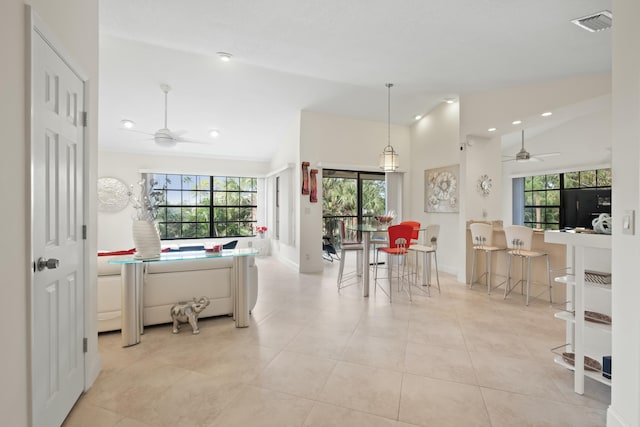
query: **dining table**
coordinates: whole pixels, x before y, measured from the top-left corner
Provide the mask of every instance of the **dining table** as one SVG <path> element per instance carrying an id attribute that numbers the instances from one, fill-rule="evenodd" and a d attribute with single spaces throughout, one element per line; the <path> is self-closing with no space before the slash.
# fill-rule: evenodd
<path id="1" fill-rule="evenodd" d="M 370 258 L 371 236 L 377 232 L 382 232 L 386 233 L 390 224 L 381 224 L 359 223 L 354 225 L 350 225 L 345 228 L 351 231 L 356 231 L 362 235 L 363 249 L 363 255 L 362 259 L 363 265 L 362 272 L 363 276 L 362 277 L 363 285 L 362 289 L 363 297 L 368 297 L 370 285 L 369 286 L 370 274 Z"/>
<path id="2" fill-rule="evenodd" d="M 363 284 L 362 291 L 363 297 L 368 297 L 370 289 L 370 251 L 372 240 L 372 234 L 381 232 L 387 234 L 388 227 L 393 224 L 371 223 L 358 223 L 358 224 L 346 226 L 347 230 L 359 232 L 362 236 L 363 250 L 364 253 L 362 259 L 363 266 L 362 267 L 362 280 Z M 420 232 L 426 231 L 426 227 L 421 227 L 417 229 Z M 430 272 L 430 264 L 428 268 Z"/>

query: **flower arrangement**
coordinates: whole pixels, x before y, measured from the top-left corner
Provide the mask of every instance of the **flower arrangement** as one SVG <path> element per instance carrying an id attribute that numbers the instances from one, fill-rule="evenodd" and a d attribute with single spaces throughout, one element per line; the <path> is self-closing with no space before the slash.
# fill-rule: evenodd
<path id="1" fill-rule="evenodd" d="M 256 232 L 260 234 L 261 234 L 265 233 L 268 229 L 267 226 L 257 226 L 255 229 Z"/>
<path id="2" fill-rule="evenodd" d="M 392 210 L 385 213 L 387 214 L 373 216 L 375 217 L 374 218 L 378 223 L 383 224 L 389 224 L 394 220 L 396 215 L 394 211 Z"/>
<path id="3" fill-rule="evenodd" d="M 156 220 L 158 213 L 158 207 L 165 199 L 165 188 L 161 189 L 153 189 L 159 183 L 153 179 L 149 180 L 148 185 L 145 179 L 142 179 L 138 184 L 140 188 L 138 197 L 133 194 L 133 185 L 130 190 L 132 205 L 136 211 L 133 217 L 136 220 L 152 222 Z"/>

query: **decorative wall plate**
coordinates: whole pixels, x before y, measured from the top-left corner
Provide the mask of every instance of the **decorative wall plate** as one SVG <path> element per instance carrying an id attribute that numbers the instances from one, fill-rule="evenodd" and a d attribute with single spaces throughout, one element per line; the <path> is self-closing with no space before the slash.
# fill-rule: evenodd
<path id="1" fill-rule="evenodd" d="M 484 197 L 486 197 L 490 195 L 492 185 L 492 181 L 490 177 L 486 174 L 481 176 L 478 180 L 477 187 L 478 192 Z"/>
<path id="2" fill-rule="evenodd" d="M 117 212 L 123 210 L 129 203 L 131 194 L 131 190 L 124 182 L 117 178 L 111 177 L 102 177 L 98 179 L 97 186 L 98 211 L 103 212 Z"/>
<path id="3" fill-rule="evenodd" d="M 425 212 L 431 213 L 432 212 L 459 212 L 459 207 L 458 201 L 459 193 L 458 183 L 459 169 L 459 164 L 450 166 L 425 170 Z"/>

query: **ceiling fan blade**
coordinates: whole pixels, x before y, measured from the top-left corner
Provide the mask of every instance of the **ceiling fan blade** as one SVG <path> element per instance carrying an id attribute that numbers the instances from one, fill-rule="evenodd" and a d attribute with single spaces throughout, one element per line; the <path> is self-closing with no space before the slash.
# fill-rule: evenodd
<path id="1" fill-rule="evenodd" d="M 211 145 L 211 142 L 207 142 L 203 141 L 195 140 L 187 138 L 180 137 L 176 137 L 175 140 L 176 142 L 185 143 L 191 143 L 200 144 Z"/>
<path id="2" fill-rule="evenodd" d="M 146 132 L 133 129 L 120 128 L 120 130 L 141 134 L 147 135 L 149 136 L 153 136 L 156 134 L 152 133 Z"/>
<path id="3" fill-rule="evenodd" d="M 189 131 L 181 129 L 183 130 L 173 131 L 171 131 L 171 134 L 175 137 L 177 138 L 187 133 Z"/>
<path id="4" fill-rule="evenodd" d="M 532 157 L 542 158 L 543 157 L 551 157 L 560 155 L 562 153 L 556 152 L 552 152 L 548 153 L 544 153 L 532 155 Z"/>

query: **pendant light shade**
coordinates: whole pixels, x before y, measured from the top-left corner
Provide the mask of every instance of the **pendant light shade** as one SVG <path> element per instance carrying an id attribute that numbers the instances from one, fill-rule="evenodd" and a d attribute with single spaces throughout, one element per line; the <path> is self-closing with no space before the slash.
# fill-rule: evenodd
<path id="1" fill-rule="evenodd" d="M 398 155 L 393 148 L 390 143 L 390 91 L 392 86 L 393 88 L 393 83 L 388 83 L 384 86 L 386 86 L 388 90 L 388 144 L 380 155 L 379 160 L 379 164 L 380 168 L 387 172 L 394 172 L 399 166 Z"/>

